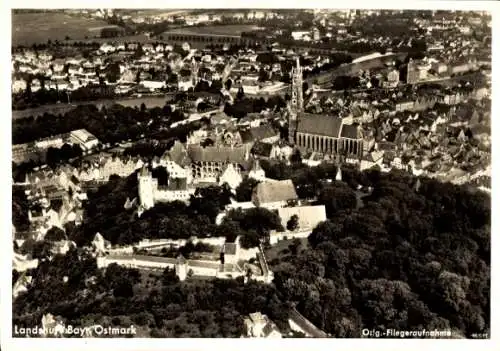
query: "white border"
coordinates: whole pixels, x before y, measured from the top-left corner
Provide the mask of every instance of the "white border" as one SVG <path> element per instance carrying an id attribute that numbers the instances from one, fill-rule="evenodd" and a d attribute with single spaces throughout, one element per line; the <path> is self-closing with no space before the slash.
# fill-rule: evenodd
<path id="1" fill-rule="evenodd" d="M 11 339 L 12 326 L 11 291 L 11 256 L 12 252 L 11 229 L 11 136 L 10 71 L 10 53 L 11 29 L 10 8 L 17 8 L 180 8 L 184 9 L 191 8 L 289 8 L 412 9 L 429 9 L 487 11 L 491 12 L 493 17 L 493 58 L 492 81 L 493 88 L 492 105 L 492 139 L 493 175 L 498 174 L 497 145 L 496 139 L 500 126 L 496 118 L 500 118 L 497 96 L 500 71 L 497 67 L 499 55 L 499 15 L 500 3 L 492 1 L 365 1 L 334 2 L 326 0 L 293 1 L 287 0 L 249 0 L 239 3 L 227 0 L 213 0 L 209 1 L 189 0 L 178 2 L 151 0 L 146 1 L 118 0 L 55 1 L 20 0 L 2 4 L 1 22 L 4 47 L 1 64 L 3 77 L 1 84 L 3 119 L 0 141 L 4 144 L 0 152 L 2 164 L 9 165 L 2 174 L 2 198 L 1 205 L 3 218 L 0 222 L 3 230 L 0 239 L 0 270 L 3 284 L 0 290 L 1 317 L 0 338 L 2 349 L 7 350 L 47 349 L 56 350 L 90 349 L 97 350 L 108 348 L 130 350 L 197 350 L 214 349 L 218 350 L 275 349 L 316 349 L 355 350 L 361 348 L 388 350 L 396 349 L 429 350 L 457 349 L 500 350 L 499 320 L 494 312 L 498 308 L 497 297 L 499 292 L 497 275 L 498 264 L 496 256 L 492 254 L 491 317 L 491 340 L 423 340 L 329 339 L 325 340 L 309 339 L 284 339 L 273 341 L 253 339 L 71 339 Z M 499 226 L 498 218 L 493 215 L 498 212 L 496 177 L 494 175 L 492 187 L 492 251 L 494 252 L 496 240 L 493 234 L 498 232 Z"/>

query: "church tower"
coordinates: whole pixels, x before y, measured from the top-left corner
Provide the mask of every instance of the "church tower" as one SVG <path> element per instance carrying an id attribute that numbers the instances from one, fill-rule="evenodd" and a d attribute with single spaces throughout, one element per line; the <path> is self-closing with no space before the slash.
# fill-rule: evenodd
<path id="1" fill-rule="evenodd" d="M 414 61 L 410 57 L 407 67 L 407 76 L 406 78 L 407 84 L 414 84 L 418 82 L 419 78 L 419 72 Z"/>
<path id="2" fill-rule="evenodd" d="M 299 58 L 297 56 L 296 67 L 292 69 L 292 89 L 291 100 L 289 104 L 289 125 L 288 140 L 290 144 L 295 144 L 295 135 L 297 127 L 298 117 L 303 110 L 303 70 L 300 65 Z"/>
<path id="3" fill-rule="evenodd" d="M 154 191 L 152 175 L 147 169 L 144 165 L 140 171 L 139 170 L 138 177 L 138 186 L 140 205 L 142 209 L 146 210 L 154 207 Z"/>
<path id="4" fill-rule="evenodd" d="M 193 87 L 195 87 L 198 82 L 198 79 L 199 65 L 196 61 L 194 57 L 193 56 L 191 63 L 191 76 Z"/>

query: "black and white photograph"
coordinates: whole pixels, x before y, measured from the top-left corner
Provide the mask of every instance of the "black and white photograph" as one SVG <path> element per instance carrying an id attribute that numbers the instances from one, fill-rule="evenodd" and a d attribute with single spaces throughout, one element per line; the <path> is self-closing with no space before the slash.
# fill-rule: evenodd
<path id="1" fill-rule="evenodd" d="M 10 79 L 10 100 L 3 128 L 11 130 L 11 146 L 6 196 L 11 217 L 3 219 L 11 233 L 4 254 L 11 265 L 11 291 L 4 287 L 13 316 L 1 324 L 11 324 L 11 339 L 77 338 L 88 339 L 238 338 L 282 339 L 491 339 L 492 125 L 492 11 L 488 8 L 380 8 L 374 3 L 365 8 L 308 8 L 261 7 L 177 8 L 183 4 L 150 8 L 92 8 L 77 8 L 10 8 L 10 62 L 4 65 Z"/>

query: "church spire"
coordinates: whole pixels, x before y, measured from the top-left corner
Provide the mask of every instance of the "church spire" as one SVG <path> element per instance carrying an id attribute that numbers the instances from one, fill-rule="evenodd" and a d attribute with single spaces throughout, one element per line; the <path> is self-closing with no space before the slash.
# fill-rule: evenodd
<path id="1" fill-rule="evenodd" d="M 295 135 L 297 127 L 297 120 L 299 115 L 303 110 L 303 71 L 300 65 L 300 60 L 298 56 L 296 59 L 296 67 L 292 68 L 292 72 L 291 76 L 292 80 L 291 95 L 291 100 L 289 104 L 289 131 L 288 135 L 289 143 L 294 144 L 295 142 Z"/>
<path id="2" fill-rule="evenodd" d="M 337 168 L 337 171 L 335 180 L 338 181 L 342 181 L 342 174 L 340 164 Z"/>

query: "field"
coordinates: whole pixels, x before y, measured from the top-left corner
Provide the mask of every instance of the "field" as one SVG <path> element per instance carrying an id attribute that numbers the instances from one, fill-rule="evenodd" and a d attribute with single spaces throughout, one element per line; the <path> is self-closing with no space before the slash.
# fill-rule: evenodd
<path id="1" fill-rule="evenodd" d="M 241 33 L 258 29 L 260 27 L 253 25 L 215 25 L 213 26 L 191 27 L 187 27 L 175 29 L 171 30 L 165 33 L 172 34 L 186 34 L 184 35 L 195 34 L 213 35 L 215 36 L 219 35 L 230 36 L 241 36 Z"/>
<path id="2" fill-rule="evenodd" d="M 106 22 L 94 19 L 85 18 L 81 18 L 62 13 L 55 12 L 53 13 L 48 12 L 43 14 L 37 13 L 28 13 L 12 14 L 12 46 L 25 45 L 29 46 L 36 43 L 45 43 L 49 40 L 53 41 L 57 40 L 64 41 L 66 37 L 73 39 L 84 39 L 86 36 L 90 38 L 100 36 L 100 32 L 99 28 L 110 27 Z"/>

